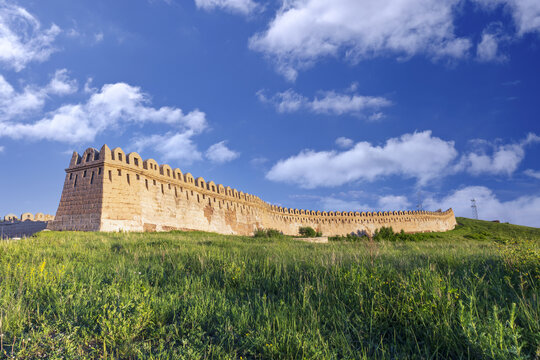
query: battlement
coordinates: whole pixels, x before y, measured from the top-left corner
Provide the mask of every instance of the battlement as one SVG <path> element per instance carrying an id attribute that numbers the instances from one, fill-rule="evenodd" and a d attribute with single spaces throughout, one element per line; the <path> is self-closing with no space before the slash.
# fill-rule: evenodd
<path id="1" fill-rule="evenodd" d="M 0 223 L 5 222 L 3 223 L 12 222 L 35 221 L 50 221 L 54 220 L 54 215 L 46 214 L 39 212 L 35 214 L 29 213 L 30 212 L 26 212 L 22 214 L 21 213 L 20 217 L 12 213 L 6 215 L 2 218 L 0 218 Z"/>
<path id="2" fill-rule="evenodd" d="M 408 232 L 446 230 L 455 226 L 455 219 L 452 209 L 435 212 L 423 211 L 331 212 L 288 208 L 270 204 L 251 194 L 198 177 L 165 164 L 160 165 L 153 159 L 143 160 L 141 156 L 134 152 L 126 154 L 121 148 L 110 149 L 106 144 L 99 150 L 90 147 L 81 155 L 74 151 L 70 160 L 56 221 L 49 228 L 63 230 L 125 230 L 142 231 L 176 229 L 195 229 L 225 233 L 250 234 L 257 228 L 277 228 L 285 233 L 296 234 L 299 226 L 312 226 L 330 235 L 347 233 L 359 230 L 372 232 L 382 226 L 392 226 L 397 230 L 403 229 Z M 424 224 L 436 222 L 444 225 L 432 227 Z"/>

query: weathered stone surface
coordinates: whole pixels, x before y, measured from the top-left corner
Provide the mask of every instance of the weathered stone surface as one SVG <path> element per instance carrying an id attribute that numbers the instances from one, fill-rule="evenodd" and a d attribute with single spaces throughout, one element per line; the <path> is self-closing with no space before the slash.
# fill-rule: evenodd
<path id="1" fill-rule="evenodd" d="M 266 203 L 259 198 L 213 182 L 207 182 L 202 178 L 195 179 L 190 173 L 183 174 L 179 169 L 173 169 L 166 165 L 159 165 L 152 159 L 144 160 L 136 153 L 125 154 L 120 147 L 110 150 L 105 144 L 100 151 L 90 148 L 81 155 L 74 153 L 69 165 L 59 206 L 55 219 L 48 228 L 52 230 L 117 231 L 166 231 L 174 229 L 202 230 L 226 234 L 252 235 L 256 228 L 274 228 L 291 235 L 296 235 L 300 226 L 311 226 L 325 236 L 340 235 L 361 231 L 371 233 L 384 226 L 392 226 L 395 231 L 416 232 L 444 231 L 454 229 L 456 222 L 452 209 L 442 212 L 412 211 L 377 212 L 326 212 L 283 208 Z"/>
<path id="2" fill-rule="evenodd" d="M 19 237 L 19 238 L 31 236 L 35 233 L 45 229 L 50 221 L 54 218 L 52 215 L 46 215 L 42 213 L 33 214 L 29 213 L 23 213 L 20 218 L 13 214 L 6 215 L 2 221 L 0 218 L 0 239 Z"/>

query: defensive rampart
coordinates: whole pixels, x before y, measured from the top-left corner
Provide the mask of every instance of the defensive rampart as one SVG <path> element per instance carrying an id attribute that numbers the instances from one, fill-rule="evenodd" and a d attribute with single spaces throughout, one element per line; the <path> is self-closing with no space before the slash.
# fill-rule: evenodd
<path id="1" fill-rule="evenodd" d="M 46 228 L 49 222 L 53 220 L 55 216 L 41 213 L 34 214 L 26 212 L 19 217 L 14 214 L 7 214 L 2 220 L 0 217 L 0 239 L 19 237 L 27 237 Z"/>
<path id="2" fill-rule="evenodd" d="M 452 209 L 443 212 L 413 211 L 373 212 L 333 212 L 290 209 L 268 204 L 257 197 L 211 181 L 207 182 L 201 177 L 195 179 L 190 173 L 183 174 L 180 169 L 173 169 L 167 165 L 160 165 L 152 159 L 144 160 L 136 153 L 125 154 L 120 147 L 110 150 L 105 144 L 100 150 L 89 148 L 81 155 L 74 152 L 68 168 L 59 207 L 54 221 L 47 227 L 52 230 L 119 231 L 163 231 L 177 229 L 201 230 L 229 234 L 251 235 L 258 228 L 274 228 L 291 235 L 296 235 L 300 226 L 310 226 L 326 235 L 341 235 L 361 231 L 371 233 L 384 226 L 392 226 L 396 231 L 415 232 L 446 231 L 454 228 L 456 222 Z"/>

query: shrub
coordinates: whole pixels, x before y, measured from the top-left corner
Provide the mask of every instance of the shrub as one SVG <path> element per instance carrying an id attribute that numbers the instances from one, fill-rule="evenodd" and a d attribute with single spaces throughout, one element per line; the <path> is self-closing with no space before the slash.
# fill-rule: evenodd
<path id="1" fill-rule="evenodd" d="M 255 229 L 254 236 L 256 238 L 269 238 L 278 237 L 284 235 L 279 230 L 273 229 L 257 229 L 256 231 Z"/>
<path id="2" fill-rule="evenodd" d="M 381 228 L 376 230 L 374 234 L 373 239 L 376 241 L 386 240 L 387 241 L 396 241 L 397 239 L 396 235 L 394 232 L 392 227 L 383 227 Z"/>
<path id="3" fill-rule="evenodd" d="M 394 232 L 392 227 L 383 227 L 375 231 L 373 238 L 376 241 L 386 240 L 387 241 L 416 241 L 434 238 L 438 236 L 430 234 L 414 233 L 415 234 L 409 233 L 405 233 L 403 229 L 398 233 Z"/>
<path id="4" fill-rule="evenodd" d="M 274 229 L 266 229 L 267 237 L 278 237 L 284 234 L 278 230 Z"/>
<path id="5" fill-rule="evenodd" d="M 299 234 L 302 236 L 309 237 L 313 237 L 317 236 L 317 232 L 311 227 L 307 226 L 308 227 L 300 227 L 299 230 Z"/>
<path id="6" fill-rule="evenodd" d="M 359 231 L 355 233 L 350 233 L 344 236 L 340 235 L 331 237 L 329 237 L 329 241 L 347 241 L 354 242 L 363 240 L 367 240 L 369 237 L 366 231 Z"/>

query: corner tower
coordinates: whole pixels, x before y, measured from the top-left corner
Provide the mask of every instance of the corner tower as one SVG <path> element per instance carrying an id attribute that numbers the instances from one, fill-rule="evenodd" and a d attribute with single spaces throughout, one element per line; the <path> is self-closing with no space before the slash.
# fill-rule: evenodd
<path id="1" fill-rule="evenodd" d="M 54 220 L 48 225 L 48 229 L 55 230 L 67 230 L 100 231 L 101 214 L 103 205 L 103 178 L 105 162 L 105 153 L 111 152 L 105 144 L 99 152 L 97 149 L 91 148 L 87 149 L 82 156 L 74 152 L 66 172 L 64 184 L 59 206 Z"/>

